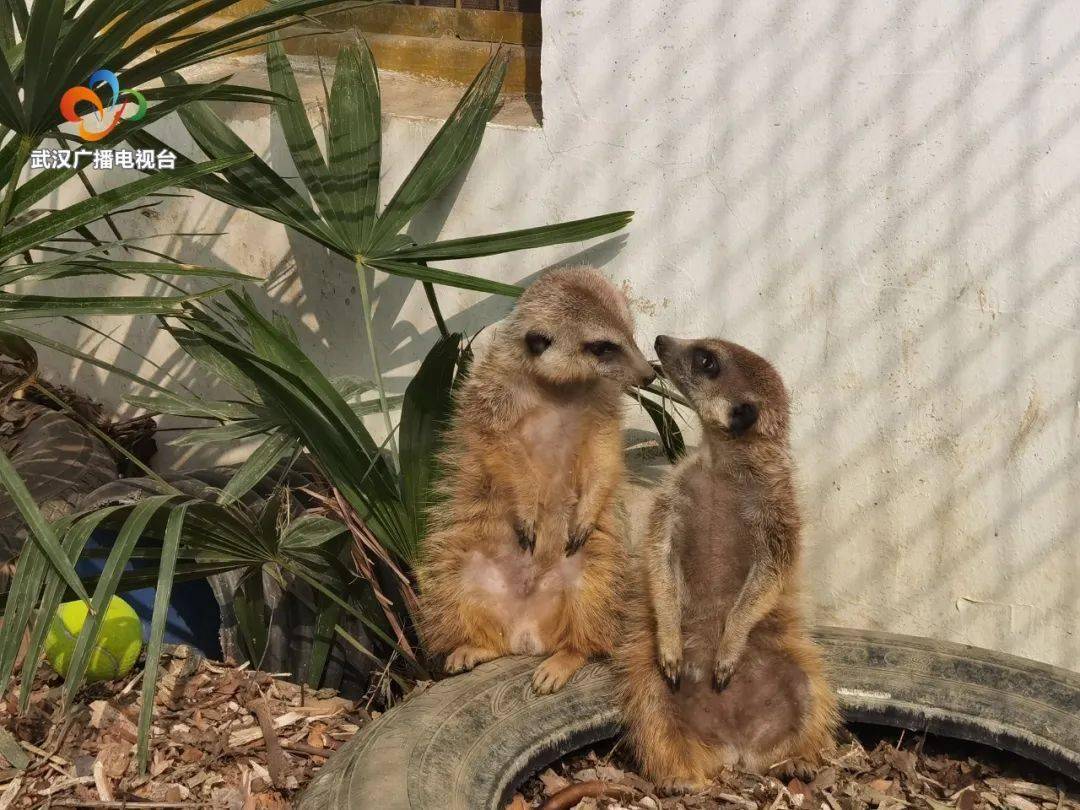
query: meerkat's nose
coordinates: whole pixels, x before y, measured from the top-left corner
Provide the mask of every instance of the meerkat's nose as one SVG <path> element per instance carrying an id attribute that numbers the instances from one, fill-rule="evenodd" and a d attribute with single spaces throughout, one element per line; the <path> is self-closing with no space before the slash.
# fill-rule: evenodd
<path id="1" fill-rule="evenodd" d="M 658 335 L 655 339 L 654 348 L 658 355 L 661 355 L 669 344 L 671 339 L 665 335 Z"/>

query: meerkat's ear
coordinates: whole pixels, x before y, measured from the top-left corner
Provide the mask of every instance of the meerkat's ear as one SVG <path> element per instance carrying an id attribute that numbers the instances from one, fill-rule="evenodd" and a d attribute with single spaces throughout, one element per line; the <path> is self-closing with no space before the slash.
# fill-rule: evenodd
<path id="1" fill-rule="evenodd" d="M 537 331 L 529 331 L 525 337 L 525 344 L 530 354 L 534 356 L 539 356 L 551 345 L 552 340 L 549 336 Z"/>
<path id="2" fill-rule="evenodd" d="M 746 402 L 732 406 L 729 418 L 729 429 L 734 433 L 739 434 L 744 432 L 755 424 L 759 415 L 759 411 L 756 405 Z"/>

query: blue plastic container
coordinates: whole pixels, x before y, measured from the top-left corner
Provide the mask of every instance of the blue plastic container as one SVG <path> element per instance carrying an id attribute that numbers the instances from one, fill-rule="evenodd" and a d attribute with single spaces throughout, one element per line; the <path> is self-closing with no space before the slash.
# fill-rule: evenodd
<path id="1" fill-rule="evenodd" d="M 219 607 L 207 582 L 203 579 L 174 583 L 171 594 L 164 638 L 166 643 L 191 645 L 209 658 L 220 660 L 222 656 L 219 637 L 220 623 Z M 142 621 L 144 642 L 148 639 L 156 592 L 155 586 L 117 594 L 131 605 Z M 115 541 L 116 533 L 108 530 L 99 530 L 93 533 L 87 545 L 87 551 L 108 551 Z M 105 560 L 99 556 L 89 557 L 84 554 L 76 566 L 78 574 L 84 577 L 100 574 Z M 124 570 L 136 570 L 147 563 L 132 560 Z"/>

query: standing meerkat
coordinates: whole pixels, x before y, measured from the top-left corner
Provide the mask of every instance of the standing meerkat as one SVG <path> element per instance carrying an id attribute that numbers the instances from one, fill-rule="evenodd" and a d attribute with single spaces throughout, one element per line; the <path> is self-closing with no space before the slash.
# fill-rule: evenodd
<path id="1" fill-rule="evenodd" d="M 624 476 L 621 418 L 624 386 L 648 384 L 656 375 L 634 342 L 632 320 L 625 298 L 594 268 L 573 268 L 548 273 L 528 288 L 473 368 L 459 395 L 443 454 L 442 497 L 432 514 L 432 532 L 425 542 L 418 577 L 420 593 L 419 630 L 430 653 L 446 656 L 445 670 L 453 674 L 508 654 L 549 654 L 533 676 L 533 687 L 542 694 L 560 689 L 590 656 L 612 653 L 619 628 L 617 586 L 625 571 L 625 544 L 616 514 L 616 490 Z"/>
<path id="2" fill-rule="evenodd" d="M 703 424 L 701 447 L 680 462 L 659 489 L 640 554 L 642 584 L 629 614 L 627 639 L 618 652 L 622 699 L 629 739 L 646 774 L 671 793 L 697 789 L 726 766 L 760 772 L 783 762 L 785 772 L 805 774 L 833 745 L 838 716 L 835 697 L 824 677 L 821 656 L 811 640 L 799 604 L 797 569 L 801 526 L 795 496 L 788 439 L 790 401 L 780 376 L 767 361 L 745 348 L 719 339 L 681 340 L 660 335 L 655 345 L 664 373 L 689 400 Z"/>

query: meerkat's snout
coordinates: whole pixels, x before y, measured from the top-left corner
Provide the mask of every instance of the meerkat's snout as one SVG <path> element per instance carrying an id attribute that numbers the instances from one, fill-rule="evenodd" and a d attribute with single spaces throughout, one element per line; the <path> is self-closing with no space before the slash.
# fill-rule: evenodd
<path id="1" fill-rule="evenodd" d="M 615 351 L 605 355 L 596 355 L 586 343 L 587 351 L 597 357 L 599 361 L 598 372 L 602 375 L 617 379 L 625 385 L 643 387 L 652 383 L 656 378 L 656 372 L 651 364 L 645 358 L 634 342 L 632 336 L 628 336 L 625 344 L 617 346 Z"/>
<path id="2" fill-rule="evenodd" d="M 649 385 L 658 378 L 657 371 L 653 364 L 647 361 L 635 345 L 633 347 L 635 372 L 640 375 L 639 386 L 644 387 Z"/>
<path id="3" fill-rule="evenodd" d="M 688 340 L 682 340 L 665 335 L 658 335 L 654 342 L 654 348 L 660 363 L 661 372 L 665 378 L 671 382 L 685 395 L 692 398 L 690 389 L 689 369 L 685 361 L 685 357 L 692 342 Z"/>

